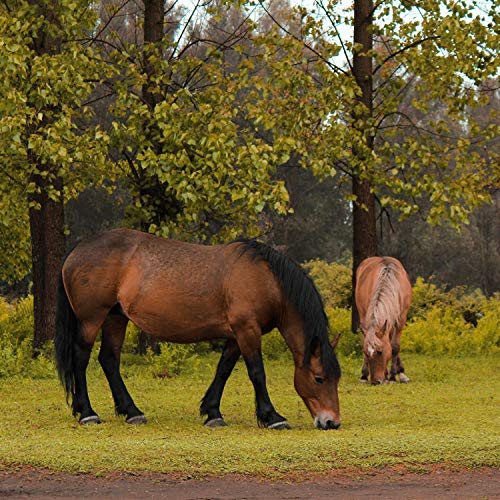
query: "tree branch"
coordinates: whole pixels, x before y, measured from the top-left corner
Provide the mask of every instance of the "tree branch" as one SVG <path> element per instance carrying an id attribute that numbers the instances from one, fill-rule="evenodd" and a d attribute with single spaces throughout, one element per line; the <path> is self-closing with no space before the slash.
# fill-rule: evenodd
<path id="1" fill-rule="evenodd" d="M 424 43 L 427 41 L 439 39 L 439 36 L 435 35 L 436 36 L 430 36 L 420 40 L 417 40 L 391 54 L 387 57 L 374 69 L 373 74 L 374 75 L 388 62 L 400 54 L 408 50 Z"/>
<path id="2" fill-rule="evenodd" d="M 319 59 L 331 69 L 336 72 L 339 72 L 347 76 L 350 74 L 332 63 L 316 50 L 304 41 L 292 33 L 277 20 L 268 10 L 263 3 L 263 0 L 259 0 L 261 7 L 264 11 L 270 18 L 282 31 L 295 40 L 299 42 L 306 48 L 316 55 Z"/>

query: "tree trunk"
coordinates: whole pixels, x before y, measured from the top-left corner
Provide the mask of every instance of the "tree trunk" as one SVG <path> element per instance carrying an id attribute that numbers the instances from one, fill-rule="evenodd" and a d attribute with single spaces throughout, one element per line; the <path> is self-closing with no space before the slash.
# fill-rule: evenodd
<path id="1" fill-rule="evenodd" d="M 370 191 L 370 183 L 353 178 L 353 194 L 357 195 L 357 200 L 353 205 L 353 265 L 352 288 L 353 292 L 352 305 L 352 330 L 355 334 L 359 328 L 359 316 L 354 298 L 354 293 L 356 286 L 356 271 L 360 263 L 366 258 L 377 254 L 376 218 L 375 215 L 375 200 L 373 195 Z M 365 205 L 368 208 L 361 207 L 361 204 Z"/>
<path id="2" fill-rule="evenodd" d="M 65 251 L 64 216 L 64 204 L 62 196 L 63 179 L 54 174 L 54 165 L 43 164 L 33 155 L 29 153 L 27 160 L 30 165 L 36 165 L 38 173 L 32 175 L 30 181 L 35 184 L 37 191 L 29 197 L 30 204 L 36 204 L 29 211 L 32 254 L 32 273 L 34 305 L 34 323 L 33 356 L 36 357 L 45 342 L 54 337 L 59 275 Z M 61 41 L 54 38 L 48 31 L 41 29 L 34 38 L 31 47 L 39 57 L 48 54 L 60 53 Z M 34 8 L 39 9 L 40 15 L 51 21 L 55 20 L 56 12 L 43 0 L 29 0 L 29 4 Z M 51 188 L 59 192 L 60 196 L 57 201 L 50 198 L 48 193 Z M 43 125 L 47 125 L 45 116 Z"/>
<path id="3" fill-rule="evenodd" d="M 54 337 L 57 300 L 57 292 L 62 260 L 65 253 L 64 214 L 64 207 L 61 194 L 61 199 L 57 201 L 50 199 L 47 193 L 47 180 L 39 176 L 34 176 L 33 180 L 42 192 L 32 195 L 32 200 L 38 204 L 39 208 L 34 207 L 30 208 L 29 212 L 32 252 L 32 276 L 33 286 L 32 291 L 34 298 L 34 329 L 33 356 L 36 357 L 44 343 Z M 63 181 L 58 177 L 52 184 L 56 189 L 61 190 Z"/>
<path id="4" fill-rule="evenodd" d="M 354 0 L 354 34 L 353 73 L 357 83 L 361 90 L 359 100 L 363 105 L 363 111 L 353 113 L 354 122 L 366 140 L 365 148 L 354 149 L 353 153 L 358 163 L 362 164 L 368 161 L 366 157 L 368 151 L 373 149 L 374 140 L 367 123 L 372 116 L 372 101 L 373 97 L 372 78 L 372 58 L 371 51 L 373 47 L 372 35 L 373 11 L 373 0 Z M 354 293 L 356 285 L 356 270 L 363 259 L 377 254 L 376 218 L 375 213 L 375 199 L 369 180 L 361 177 L 355 172 L 353 176 L 352 191 L 356 198 L 353 204 L 353 267 L 352 288 L 353 292 L 352 305 L 352 331 L 357 332 L 359 325 L 359 317 L 354 298 Z"/>
<path id="5" fill-rule="evenodd" d="M 144 31 L 143 35 L 144 39 L 144 56 L 143 63 L 147 79 L 143 86 L 142 91 L 144 101 L 148 104 L 151 114 L 154 110 L 154 106 L 158 102 L 154 92 L 150 87 L 150 83 L 156 72 L 156 68 L 150 59 L 152 47 L 161 45 L 163 37 L 164 7 L 165 0 L 144 0 Z M 159 353 L 159 345 L 157 340 L 141 330 L 139 334 L 137 350 L 141 354 L 145 354 L 150 347 L 154 352 Z M 141 199 L 143 196 L 143 186 L 138 194 Z M 160 46 L 157 50 L 161 50 Z"/>
<path id="6" fill-rule="evenodd" d="M 152 54 L 151 48 L 157 47 L 161 51 L 161 44 L 163 37 L 164 7 L 165 0 L 144 0 L 144 31 L 143 35 L 144 39 L 144 60 L 143 58 L 144 69 L 147 76 L 147 80 L 144 85 L 142 91 L 144 100 L 148 105 L 152 112 L 156 102 L 156 98 L 150 87 L 149 83 L 155 74 L 157 70 L 150 57 Z"/>

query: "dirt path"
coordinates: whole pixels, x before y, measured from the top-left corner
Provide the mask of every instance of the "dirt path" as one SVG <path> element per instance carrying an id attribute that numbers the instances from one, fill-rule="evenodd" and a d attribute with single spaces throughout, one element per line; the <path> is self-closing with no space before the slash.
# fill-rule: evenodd
<path id="1" fill-rule="evenodd" d="M 429 469 L 424 475 L 393 469 L 382 471 L 373 471 L 356 478 L 354 472 L 333 473 L 303 482 L 298 482 L 292 478 L 288 481 L 273 481 L 237 476 L 182 480 L 169 475 L 155 474 L 143 474 L 136 476 L 125 474 L 114 474 L 108 477 L 96 477 L 89 475 L 74 475 L 25 468 L 15 471 L 0 471 L 0 497 L 49 499 L 54 498 L 142 498 L 165 498 L 178 500 L 197 499 L 319 499 L 337 497 L 343 498 L 402 498 L 409 499 L 434 498 L 500 499 L 500 479 L 498 469 L 490 468 L 456 471 Z"/>

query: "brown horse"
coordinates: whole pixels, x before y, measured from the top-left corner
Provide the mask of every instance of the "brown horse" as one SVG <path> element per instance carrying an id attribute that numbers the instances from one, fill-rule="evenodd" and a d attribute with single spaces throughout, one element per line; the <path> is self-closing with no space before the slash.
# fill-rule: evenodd
<path id="1" fill-rule="evenodd" d="M 99 418 L 91 406 L 87 390 L 86 371 L 92 347 L 101 328 L 102 342 L 98 358 L 110 385 L 117 414 L 124 415 L 128 423 L 146 423 L 145 415 L 135 405 L 124 384 L 119 371 L 120 353 L 129 320 L 149 334 L 171 342 L 188 343 L 214 339 L 227 339 L 214 379 L 201 402 L 200 413 L 208 416 L 205 424 L 212 427 L 226 425 L 219 408 L 225 384 L 241 353 L 256 394 L 256 415 L 260 426 L 277 429 L 289 428 L 285 419 L 275 409 L 268 395 L 261 351 L 261 336 L 277 326 L 293 355 L 295 366 L 295 388 L 306 404 L 318 429 L 336 429 L 341 424 L 337 388 L 340 377 L 340 369 L 334 350 L 338 338 L 331 345 L 328 338 L 328 322 L 320 295 L 312 282 L 302 269 L 288 258 L 265 245 L 252 240 L 241 240 L 224 245 L 208 246 L 191 244 L 124 229 L 102 233 L 82 242 L 66 257 L 61 274 L 55 351 L 59 375 L 72 404 L 73 415 L 79 415 L 80 423 L 100 423 Z"/>
<path id="2" fill-rule="evenodd" d="M 361 381 L 366 383 L 369 374 L 371 384 L 379 384 L 387 380 L 387 365 L 392 357 L 392 362 L 389 381 L 395 381 L 398 374 L 401 383 L 408 383 L 409 379 L 404 372 L 404 368 L 399 355 L 400 347 L 400 336 L 405 323 L 412 296 L 412 289 L 405 269 L 397 259 L 390 257 L 371 257 L 364 260 L 357 269 L 355 298 L 360 318 L 360 323 L 363 334 L 363 346 L 364 360 L 362 371 Z"/>

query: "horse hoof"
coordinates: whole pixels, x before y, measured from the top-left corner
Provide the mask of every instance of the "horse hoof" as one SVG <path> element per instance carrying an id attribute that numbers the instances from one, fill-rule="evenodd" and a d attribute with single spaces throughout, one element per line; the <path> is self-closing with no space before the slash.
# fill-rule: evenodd
<path id="1" fill-rule="evenodd" d="M 215 419 L 207 420 L 204 424 L 205 426 L 210 428 L 223 427 L 227 426 L 226 422 L 222 419 L 224 418 L 213 418 Z"/>
<path id="2" fill-rule="evenodd" d="M 281 421 L 267 426 L 268 429 L 279 430 L 287 430 L 291 429 L 291 428 L 286 421 Z"/>
<path id="3" fill-rule="evenodd" d="M 404 373 L 400 373 L 399 375 L 399 379 L 400 383 L 405 383 L 405 384 L 410 382 L 410 380 Z"/>
<path id="4" fill-rule="evenodd" d="M 126 423 L 133 425 L 140 425 L 147 424 L 147 420 L 145 416 L 143 415 L 138 415 L 126 419 Z"/>
<path id="5" fill-rule="evenodd" d="M 96 415 L 90 415 L 92 416 L 85 417 L 80 419 L 79 422 L 81 425 L 96 424 L 101 424 L 101 422 L 100 418 Z"/>
<path id="6" fill-rule="evenodd" d="M 364 378 L 360 378 L 359 382 L 363 384 L 368 384 L 368 380 Z"/>

